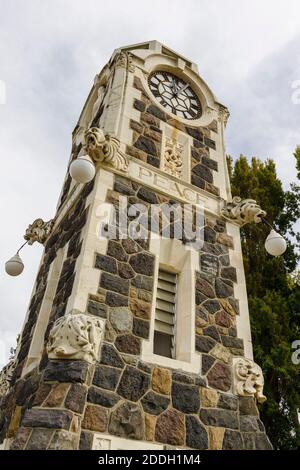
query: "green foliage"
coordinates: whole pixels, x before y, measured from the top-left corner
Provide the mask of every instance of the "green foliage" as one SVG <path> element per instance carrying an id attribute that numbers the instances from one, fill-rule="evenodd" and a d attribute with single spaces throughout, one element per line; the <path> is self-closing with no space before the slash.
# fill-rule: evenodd
<path id="1" fill-rule="evenodd" d="M 228 166 L 231 178 L 232 192 L 233 196 L 238 195 L 243 198 L 254 198 L 267 212 L 266 219 L 288 240 L 288 247 L 284 256 L 276 258 L 271 256 L 265 251 L 264 243 L 269 231 L 268 225 L 260 224 L 249 224 L 242 228 L 241 233 L 243 253 L 249 303 L 251 325 L 255 360 L 262 367 L 265 379 L 265 393 L 268 399 L 260 408 L 261 416 L 266 428 L 267 433 L 275 448 L 280 449 L 300 449 L 300 431 L 298 415 L 300 408 L 300 365 L 294 365 L 291 359 L 293 351 L 291 345 L 293 341 L 300 339 L 300 302 L 299 273 L 295 272 L 299 260 L 298 249 L 299 235 L 295 231 L 294 226 L 300 215 L 300 187 L 293 182 L 288 191 L 284 190 L 281 182 L 277 176 L 274 162 L 270 160 L 263 162 L 253 157 L 250 163 L 245 156 L 241 156 L 235 163 L 228 156 Z M 300 178 L 300 147 L 295 151 L 296 167 Z"/>
<path id="2" fill-rule="evenodd" d="M 297 172 L 297 177 L 300 181 L 300 146 L 298 146 L 295 151 L 294 154 L 294 156 L 296 160 L 296 167 L 298 174 Z"/>

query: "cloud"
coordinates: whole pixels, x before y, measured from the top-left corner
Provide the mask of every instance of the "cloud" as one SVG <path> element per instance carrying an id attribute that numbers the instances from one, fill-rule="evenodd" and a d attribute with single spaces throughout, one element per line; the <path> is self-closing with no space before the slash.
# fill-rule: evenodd
<path id="1" fill-rule="evenodd" d="M 296 178 L 295 164 L 292 155 L 296 147 L 300 142 L 300 130 L 299 126 L 300 112 L 300 105 L 294 103 L 292 99 L 293 91 L 292 84 L 300 75 L 300 58 L 298 53 L 300 46 L 300 36 L 297 37 L 260 62 L 243 81 L 238 84 L 236 92 L 241 99 L 237 100 L 233 90 L 229 91 L 228 100 L 232 105 L 231 109 L 232 115 L 228 129 L 227 139 L 229 152 L 236 156 L 242 153 L 249 156 L 257 156 L 261 158 L 273 158 L 277 165 L 278 173 L 286 187 Z"/>
<path id="2" fill-rule="evenodd" d="M 300 8 L 298 0 L 283 1 L 255 0 L 246 5 L 239 0 L 189 0 L 183 1 L 151 0 L 132 0 L 108 2 L 96 0 L 26 0 L 12 0 L 8 2 L 1 1 L 0 36 L 0 54 L 1 58 L 0 79 L 6 84 L 6 105 L 0 105 L 1 198 L 0 262 L 2 267 L 6 259 L 17 251 L 26 227 L 35 217 L 42 217 L 46 220 L 53 216 L 66 169 L 71 143 L 71 134 L 95 76 L 107 61 L 116 47 L 156 39 L 199 64 L 200 73 L 221 101 L 232 110 L 227 133 L 227 149 L 234 157 L 242 152 L 248 155 L 271 156 L 277 161 L 279 173 L 286 183 L 292 178 L 293 167 L 286 162 L 299 140 L 299 106 L 292 105 L 289 97 L 291 80 L 300 79 L 298 23 Z M 0 292 L 1 304 L 0 331 L 8 338 L 16 336 L 22 326 L 42 251 L 41 245 L 24 248 L 25 272 L 17 279 L 6 277 L 3 268 L 0 274 Z"/>

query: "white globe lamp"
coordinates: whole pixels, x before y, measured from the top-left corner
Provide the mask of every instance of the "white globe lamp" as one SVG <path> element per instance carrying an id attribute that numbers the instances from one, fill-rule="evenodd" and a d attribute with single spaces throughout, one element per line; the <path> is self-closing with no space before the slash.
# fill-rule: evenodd
<path id="1" fill-rule="evenodd" d="M 287 243 L 286 245 L 286 240 L 278 233 L 273 229 L 272 229 L 269 234 L 265 242 L 265 248 L 267 252 L 271 255 L 276 257 L 281 255 L 286 251 Z"/>
<path id="2" fill-rule="evenodd" d="M 11 258 L 5 263 L 5 270 L 8 275 L 13 276 L 17 276 L 21 274 L 24 268 L 24 265 L 22 260 L 18 253 Z"/>
<path id="3" fill-rule="evenodd" d="M 87 183 L 93 179 L 96 171 L 95 166 L 91 158 L 87 155 L 83 155 L 74 160 L 71 164 L 69 170 L 71 177 L 78 183 L 84 184 Z"/>

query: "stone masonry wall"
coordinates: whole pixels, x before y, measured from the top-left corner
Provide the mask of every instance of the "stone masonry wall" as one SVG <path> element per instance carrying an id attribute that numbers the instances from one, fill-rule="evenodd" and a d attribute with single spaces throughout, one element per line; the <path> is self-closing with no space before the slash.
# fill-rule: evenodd
<path id="1" fill-rule="evenodd" d="M 197 375 L 140 361 L 141 342 L 149 337 L 151 305 L 154 298 L 153 285 L 154 257 L 149 251 L 149 240 L 109 240 L 106 255 L 97 255 L 95 265 L 101 272 L 98 294 L 90 297 L 88 312 L 106 319 L 106 331 L 99 362 L 96 366 L 87 391 L 87 400 L 83 417 L 80 444 L 80 449 L 91 449 L 94 432 L 107 433 L 125 438 L 142 440 L 177 447 L 200 449 L 271 449 L 253 397 L 238 398 L 230 393 L 232 375 L 231 356 L 244 354 L 242 341 L 236 337 L 235 316 L 239 313 L 237 300 L 233 298 L 233 283 L 236 279 L 235 271 L 229 264 L 228 248 L 233 246 L 231 237 L 226 234 L 224 221 L 207 219 L 204 229 L 205 244 L 199 254 L 201 270 L 197 273 L 196 290 L 196 350 L 202 354 L 202 375 Z M 115 177 L 114 190 L 108 192 L 107 201 L 117 206 L 120 195 L 127 196 L 129 204 L 133 203 L 154 204 L 166 202 L 166 198 L 122 177 Z"/>
<path id="2" fill-rule="evenodd" d="M 162 139 L 161 122 L 165 122 L 185 133 L 193 138 L 193 144 L 191 148 L 191 183 L 196 186 L 209 192 L 215 195 L 219 195 L 219 189 L 213 184 L 214 180 L 213 173 L 218 170 L 218 163 L 210 157 L 210 149 L 216 150 L 216 145 L 212 135 L 218 131 L 217 122 L 213 121 L 208 127 L 200 127 L 186 126 L 175 119 L 170 117 L 154 104 L 146 93 L 140 79 L 135 76 L 133 86 L 141 92 L 141 99 L 135 99 L 133 105 L 135 109 L 141 112 L 140 122 L 133 120 L 130 121 L 130 126 L 133 131 L 133 144 L 127 146 L 126 150 L 128 154 L 158 168 L 160 167 Z"/>
<path id="3" fill-rule="evenodd" d="M 0 438 L 1 442 L 5 437 L 13 438 L 26 410 L 35 403 L 35 398 L 44 369 L 48 361 L 45 349 L 38 368 L 21 378 L 23 368 L 28 355 L 34 331 L 44 296 L 50 268 L 57 255 L 57 251 L 67 245 L 67 253 L 62 267 L 58 284 L 49 316 L 49 323 L 45 333 L 44 346 L 47 341 L 49 332 L 54 321 L 65 313 L 67 302 L 71 294 L 75 276 L 75 264 L 80 253 L 82 244 L 81 233 L 86 222 L 87 214 L 89 209 L 86 205 L 86 200 L 93 187 L 93 183 L 89 183 L 83 190 L 78 201 L 74 205 L 47 241 L 41 265 L 37 277 L 35 290 L 29 306 L 28 317 L 20 339 L 20 346 L 16 362 L 16 367 L 12 379 L 9 394 L 1 398 L 0 431 Z"/>
<path id="4" fill-rule="evenodd" d="M 39 368 L 23 379 L 15 379 L 15 384 L 3 405 L 11 412 L 2 414 L 3 434 L 12 439 L 11 449 L 91 449 L 95 432 L 162 444 L 168 448 L 217 449 L 271 449 L 253 397 L 236 397 L 230 393 L 232 376 L 231 361 L 232 355 L 242 353 L 242 342 L 236 336 L 235 322 L 238 306 L 233 294 L 234 271 L 229 265 L 228 247 L 233 245 L 223 221 L 207 219 L 203 229 L 205 242 L 199 254 L 201 270 L 197 273 L 196 288 L 196 349 L 202 356 L 202 373 L 198 375 L 143 362 L 141 358 L 141 342 L 149 337 L 151 306 L 154 297 L 153 288 L 154 257 L 149 251 L 149 240 L 109 239 L 106 255 L 96 253 L 95 268 L 101 271 L 98 293 L 90 297 L 86 312 L 106 319 L 106 329 L 99 357 L 94 365 L 80 360 L 48 360 L 45 355 Z M 115 177 L 114 190 L 108 191 L 107 200 L 117 207 L 120 195 L 128 196 L 129 203 L 141 202 L 147 205 L 166 202 L 166 198 L 122 177 Z M 71 224 L 74 230 L 68 234 L 68 223 L 62 226 L 57 238 L 53 235 L 47 243 L 46 251 L 50 260 L 55 252 L 54 244 L 74 240 L 69 245 L 70 257 L 81 250 L 77 231 L 83 226 L 84 203 Z M 59 302 L 55 303 L 49 321 L 65 313 L 64 304 L 66 294 L 62 294 Z M 72 275 L 68 277 L 63 269 L 61 286 L 69 293 Z"/>

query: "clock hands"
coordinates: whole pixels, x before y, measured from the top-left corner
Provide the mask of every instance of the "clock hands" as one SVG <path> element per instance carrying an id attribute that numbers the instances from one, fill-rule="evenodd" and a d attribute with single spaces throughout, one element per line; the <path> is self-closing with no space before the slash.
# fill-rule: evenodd
<path id="1" fill-rule="evenodd" d="M 180 87 L 176 82 L 174 78 L 172 78 L 172 91 L 175 96 L 179 96 L 189 85 L 187 84 L 183 85 L 180 89 Z"/>
<path id="2" fill-rule="evenodd" d="M 177 89 L 176 96 L 180 95 L 180 94 L 190 85 L 186 84 L 182 87 L 183 88 Z"/>
<path id="3" fill-rule="evenodd" d="M 178 86 L 176 83 L 175 79 L 172 77 L 172 88 L 171 86 L 173 94 L 175 95 L 177 94 Z"/>

